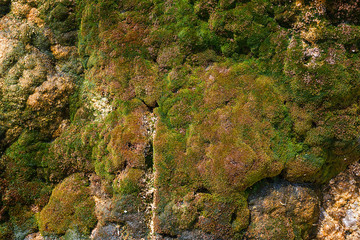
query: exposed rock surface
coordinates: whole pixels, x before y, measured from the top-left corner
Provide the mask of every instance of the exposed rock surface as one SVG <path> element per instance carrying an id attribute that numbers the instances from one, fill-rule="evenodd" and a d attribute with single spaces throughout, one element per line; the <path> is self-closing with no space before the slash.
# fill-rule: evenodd
<path id="1" fill-rule="evenodd" d="M 246 239 L 313 239 L 320 210 L 320 202 L 316 192 L 309 185 L 293 184 L 283 181 L 276 181 L 272 183 L 267 183 L 258 189 L 255 194 L 249 196 L 249 207 L 251 214 L 250 224 L 246 234 Z"/>
<path id="2" fill-rule="evenodd" d="M 103 188 L 104 186 L 101 182 L 101 178 L 93 174 L 90 179 L 93 196 L 95 200 L 95 212 L 98 222 L 91 235 L 91 239 L 97 240 L 106 239 L 122 239 L 128 237 L 131 239 L 138 239 L 145 238 L 148 234 L 147 218 L 144 211 L 139 211 L 139 204 L 136 204 L 136 196 L 109 196 Z"/>
<path id="3" fill-rule="evenodd" d="M 329 182 L 329 184 L 325 185 L 323 189 L 323 200 L 321 214 L 321 218 L 319 224 L 319 231 L 317 237 L 319 239 L 340 239 L 338 240 L 347 239 L 360 239 L 360 194 L 359 190 L 360 184 L 360 163 L 357 162 L 349 166 L 347 170 L 341 173 Z"/>

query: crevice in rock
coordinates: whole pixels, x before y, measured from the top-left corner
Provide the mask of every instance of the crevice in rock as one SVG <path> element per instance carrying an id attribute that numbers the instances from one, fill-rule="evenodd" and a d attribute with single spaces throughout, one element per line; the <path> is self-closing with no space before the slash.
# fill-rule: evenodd
<path id="1" fill-rule="evenodd" d="M 0 4 L 0 17 L 1 17 L 9 13 L 11 9 L 11 1 L 9 0 L 4 0 L 6 1 L 2 1 Z"/>
<path id="2" fill-rule="evenodd" d="M 203 187 L 199 187 L 195 192 L 195 194 L 202 193 L 211 194 L 211 193 L 207 188 Z"/>
<path id="3" fill-rule="evenodd" d="M 159 107 L 158 103 L 156 100 L 155 103 L 151 105 L 146 103 L 144 100 L 138 97 L 136 98 L 138 99 L 147 107 L 149 112 L 152 113 L 153 113 L 154 109 L 158 107 Z"/>
<path id="4" fill-rule="evenodd" d="M 159 107 L 158 102 L 155 102 L 155 105 L 153 106 L 146 105 L 151 113 L 153 113 L 155 108 Z"/>
<path id="5" fill-rule="evenodd" d="M 162 234 L 158 234 L 165 239 L 176 239 L 179 237 L 176 235 L 169 234 L 163 233 Z"/>
<path id="6" fill-rule="evenodd" d="M 148 147 L 148 149 L 147 153 L 145 157 L 145 165 L 147 169 L 153 169 L 153 145 L 152 141 L 151 141 Z"/>
<path id="7" fill-rule="evenodd" d="M 150 178 L 151 179 L 147 181 L 147 195 L 149 195 L 150 200 L 148 204 L 147 205 L 147 210 L 149 218 L 148 224 L 149 230 L 150 228 L 149 238 L 151 239 L 155 239 L 155 221 L 154 221 L 156 216 L 155 213 L 156 206 L 155 191 L 156 191 L 155 184 L 156 168 L 154 163 L 155 152 L 154 140 L 156 132 L 157 126 L 157 119 L 155 116 L 155 120 L 151 122 L 153 124 L 150 131 L 151 136 L 150 139 L 149 151 L 145 160 L 146 167 L 147 167 Z M 158 106 L 157 101 L 156 104 Z"/>
<path id="8" fill-rule="evenodd" d="M 235 221 L 237 217 L 237 210 L 236 210 L 231 214 L 230 223 L 231 224 L 233 224 L 234 220 Z"/>

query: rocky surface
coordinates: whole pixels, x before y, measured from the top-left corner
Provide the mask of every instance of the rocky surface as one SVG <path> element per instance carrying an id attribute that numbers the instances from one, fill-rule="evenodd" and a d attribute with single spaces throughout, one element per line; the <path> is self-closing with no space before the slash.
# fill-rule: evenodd
<path id="1" fill-rule="evenodd" d="M 273 183 L 267 183 L 260 187 L 254 194 L 249 196 L 249 207 L 251 214 L 250 224 L 246 235 L 246 239 L 313 239 L 320 212 L 320 202 L 316 192 L 310 185 L 293 184 L 283 181 L 276 181 Z"/>
<path id="2" fill-rule="evenodd" d="M 0 150 L 2 151 L 19 137 L 20 134 L 26 129 L 34 129 L 39 130 L 44 138 L 51 139 L 61 123 L 66 117 L 66 112 L 69 106 L 68 99 L 75 87 L 75 82 L 81 70 L 81 66 L 76 59 L 77 55 L 76 48 L 63 46 L 58 43 L 50 29 L 46 28 L 40 14 L 39 9 L 35 7 L 33 2 L 28 3 L 19 1 L 12 1 L 11 13 L 1 18 L 0 21 L 1 30 L 0 37 L 0 62 L 1 66 L 0 73 L 0 94 L 1 98 L 0 109 L 2 115 L 0 120 L 1 130 Z"/>
<path id="3" fill-rule="evenodd" d="M 92 239 L 98 240 L 103 239 L 122 239 L 127 237 L 130 239 L 140 239 L 145 238 L 148 234 L 148 224 L 147 219 L 149 218 L 144 210 L 140 211 L 139 204 L 136 204 L 136 196 L 126 196 L 122 197 L 116 196 L 111 197 L 106 192 L 101 183 L 101 179 L 94 174 L 91 178 L 91 185 L 93 196 L 95 200 L 95 212 L 98 222 L 96 226 L 93 230 L 90 237 Z M 147 197 L 146 193 L 141 193 L 144 203 Z M 149 206 L 141 206 L 145 208 Z"/>
<path id="4" fill-rule="evenodd" d="M 360 173 L 360 163 L 357 162 L 349 166 L 347 170 L 341 173 L 333 179 L 326 185 L 323 188 L 323 197 L 321 213 L 321 218 L 319 224 L 319 229 L 317 237 L 319 239 L 358 239 L 360 235 L 359 223 L 360 219 L 359 210 L 360 210 L 359 203 L 360 200 L 359 195 Z"/>
<path id="5" fill-rule="evenodd" d="M 321 186 L 359 159 L 360 113 L 359 100 L 360 50 L 359 0 L 327 1 L 254 0 L 246 1 L 224 0 L 159 1 L 145 0 L 0 0 L 0 239 L 296 239 L 357 237 L 357 189 L 345 183 L 357 181 L 357 174 L 344 172 L 332 181 L 321 196 Z M 321 222 L 317 234 L 315 227 L 320 216 Z"/>

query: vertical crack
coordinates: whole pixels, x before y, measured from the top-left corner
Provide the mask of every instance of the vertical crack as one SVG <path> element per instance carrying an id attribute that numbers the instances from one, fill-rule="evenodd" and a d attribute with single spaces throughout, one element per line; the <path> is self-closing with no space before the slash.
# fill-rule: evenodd
<path id="1" fill-rule="evenodd" d="M 149 113 L 144 116 L 143 120 L 145 127 L 146 125 L 147 134 L 149 141 L 148 145 L 145 150 L 145 160 L 146 172 L 144 181 L 145 185 L 144 192 L 142 197 L 146 208 L 145 212 L 147 224 L 150 231 L 149 236 L 150 239 L 155 239 L 154 221 L 155 213 L 154 195 L 155 193 L 154 180 L 155 176 L 154 159 L 154 139 L 156 132 L 156 124 L 158 119 L 153 110 L 154 109 L 149 109 Z"/>

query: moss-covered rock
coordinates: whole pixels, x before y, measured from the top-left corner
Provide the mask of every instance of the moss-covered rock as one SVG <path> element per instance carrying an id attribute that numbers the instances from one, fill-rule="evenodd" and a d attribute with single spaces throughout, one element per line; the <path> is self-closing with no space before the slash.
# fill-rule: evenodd
<path id="1" fill-rule="evenodd" d="M 156 237 L 241 239 L 248 224 L 251 237 L 263 230 L 275 238 L 306 238 L 309 227 L 304 222 L 289 223 L 289 216 L 263 220 L 268 229 L 256 226 L 251 221 L 247 203 L 249 189 L 261 180 L 279 175 L 293 182 L 325 182 L 359 157 L 358 141 L 360 129 L 358 100 L 360 71 L 358 3 L 354 1 L 221 0 L 217 1 L 191 0 L 162 1 L 68 0 L 0 1 L 0 156 L 0 217 L 5 217 L 1 235 L 10 233 L 4 226 L 9 226 L 12 230 L 26 222 L 18 219 L 16 209 L 30 218 L 47 204 L 40 214 L 40 229 L 44 234 L 61 235 L 65 238 L 86 238 L 93 226 L 94 216 L 83 222 L 70 216 L 75 207 L 90 204 L 88 188 L 81 174 L 96 174 L 106 189 L 96 198 L 97 236 L 118 237 L 129 235 L 135 238 L 147 237 L 152 220 Z M 154 209 L 150 207 L 152 186 L 148 178 L 153 169 L 155 178 Z M 71 203 L 67 203 L 61 191 L 74 192 Z M 57 186 L 48 204 L 49 191 L 60 182 Z M 55 213 L 64 214 L 64 220 L 55 219 Z M 272 226 L 282 221 L 286 222 L 273 231 Z M 54 216 L 50 222 L 45 219 L 46 212 Z M 54 209 L 63 203 L 66 209 Z M 30 205 L 36 210 L 28 214 Z"/>
<path id="2" fill-rule="evenodd" d="M 90 194 L 89 183 L 85 176 L 78 173 L 67 178 L 56 187 L 53 191 L 48 204 L 43 208 L 39 215 L 39 226 L 40 230 L 43 235 L 64 235 L 68 229 L 73 229 L 85 234 L 89 234 L 91 230 L 95 225 L 97 221 L 94 212 L 95 203 Z"/>

